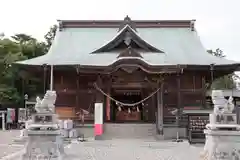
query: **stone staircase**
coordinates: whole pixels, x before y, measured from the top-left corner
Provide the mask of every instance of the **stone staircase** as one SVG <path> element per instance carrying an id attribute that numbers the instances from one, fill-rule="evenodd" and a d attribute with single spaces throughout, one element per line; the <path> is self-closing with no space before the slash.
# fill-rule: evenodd
<path id="1" fill-rule="evenodd" d="M 156 124 L 141 124 L 121 123 L 105 123 L 104 126 L 104 130 L 103 139 L 112 139 L 116 138 L 119 139 L 123 138 L 125 139 L 129 139 L 136 138 L 134 139 L 145 138 L 151 139 L 155 138 L 156 134 Z"/>

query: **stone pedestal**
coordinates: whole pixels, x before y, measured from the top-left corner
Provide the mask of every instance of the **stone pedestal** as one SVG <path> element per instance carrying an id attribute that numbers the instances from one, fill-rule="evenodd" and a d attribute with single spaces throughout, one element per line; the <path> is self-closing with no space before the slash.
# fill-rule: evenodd
<path id="1" fill-rule="evenodd" d="M 201 159 L 206 160 L 240 160 L 240 125 L 237 124 L 236 114 L 226 113 L 218 113 L 220 114 L 212 113 L 214 114 L 210 114 L 210 124 L 207 124 L 205 129 L 204 132 L 206 136 L 206 140 L 203 153 L 201 155 Z"/>
<path id="2" fill-rule="evenodd" d="M 201 159 L 204 160 L 239 160 L 240 158 L 240 132 L 238 131 L 223 131 L 205 130 L 204 132 L 206 135 L 206 144 L 205 142 L 204 150 L 201 156 Z"/>
<path id="3" fill-rule="evenodd" d="M 59 140 L 61 133 L 60 134 L 60 129 L 58 128 L 58 124 L 54 124 L 54 120 L 51 125 L 51 123 L 45 124 L 41 124 L 35 123 L 31 124 L 27 130 L 27 145 L 25 149 L 25 153 L 22 158 L 22 160 L 39 159 L 47 159 L 60 160 L 62 159 L 64 154 L 63 145 L 62 141 Z M 39 114 L 32 116 L 35 117 Z M 43 117 L 42 113 L 41 116 Z"/>
<path id="4" fill-rule="evenodd" d="M 25 160 L 35 159 L 42 158 L 46 158 L 60 160 L 61 158 L 61 154 L 59 150 L 59 145 L 56 136 L 60 134 L 56 133 L 56 134 L 50 133 L 52 134 L 46 134 L 45 136 L 41 135 L 35 135 L 37 134 L 31 135 L 29 135 L 29 137 L 27 145 L 25 154 L 24 154 L 22 159 Z"/>
<path id="5" fill-rule="evenodd" d="M 232 102 L 232 97 L 229 97 L 228 101 L 224 97 L 222 92 L 221 91 L 213 90 L 212 93 L 212 98 L 214 106 L 214 112 L 209 116 L 210 122 L 210 123 L 206 125 L 206 129 L 204 131 L 206 138 L 204 149 L 204 150 L 201 155 L 201 159 L 204 160 L 240 160 L 240 125 L 237 124 L 237 118 L 235 113 L 233 113 L 234 107 L 233 103 Z"/>
<path id="6" fill-rule="evenodd" d="M 37 113 L 32 115 L 32 118 L 31 123 L 28 124 L 26 128 L 27 140 L 27 145 L 25 149 L 25 152 L 22 157 L 22 160 L 38 160 L 43 159 L 60 160 L 64 159 L 65 154 L 64 153 L 63 140 L 62 142 L 61 135 L 61 131 L 59 126 L 59 122 L 56 114 L 54 114 L 54 104 L 56 96 L 54 91 L 48 91 L 44 97 L 44 98 L 41 102 L 40 98 L 37 98 L 37 102 L 35 108 L 37 112 Z"/>

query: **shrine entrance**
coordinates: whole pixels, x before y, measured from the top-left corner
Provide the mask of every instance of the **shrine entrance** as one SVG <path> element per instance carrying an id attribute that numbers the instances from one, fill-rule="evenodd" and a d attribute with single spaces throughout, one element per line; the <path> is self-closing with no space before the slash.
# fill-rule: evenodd
<path id="1" fill-rule="evenodd" d="M 112 110 L 112 118 L 113 122 L 139 122 L 143 121 L 143 108 L 142 104 L 139 104 L 131 106 L 126 105 L 126 106 L 113 101 L 112 102 L 111 106 Z M 130 104 L 132 104 L 140 102 L 142 99 L 142 95 L 140 91 L 139 90 L 127 91 L 123 91 L 125 90 L 121 91 L 113 92 L 113 98 L 123 103 Z"/>
<path id="2" fill-rule="evenodd" d="M 148 91 L 143 88 L 131 88 L 127 89 L 119 88 L 113 88 L 111 92 L 111 96 L 114 100 L 111 101 L 110 106 L 110 121 L 115 123 L 155 123 L 156 120 L 155 115 L 156 110 L 155 97 L 157 95 L 151 95 L 151 92 Z"/>
<path id="3" fill-rule="evenodd" d="M 104 136 L 106 139 L 111 138 L 109 139 L 116 138 L 153 138 L 156 133 L 156 127 L 154 115 L 150 116 L 151 111 L 156 106 L 148 105 L 152 98 L 147 99 L 149 100 L 143 100 L 147 97 L 143 88 L 127 88 L 129 89 L 117 88 L 119 89 L 114 88 L 111 92 L 111 96 L 114 100 L 111 101 L 111 121 L 104 124 Z M 154 119 L 151 121 L 149 117 Z"/>

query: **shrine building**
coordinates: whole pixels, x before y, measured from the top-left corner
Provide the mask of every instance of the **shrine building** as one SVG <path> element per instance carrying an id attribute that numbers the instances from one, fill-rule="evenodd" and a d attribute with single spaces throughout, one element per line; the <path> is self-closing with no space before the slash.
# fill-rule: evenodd
<path id="1" fill-rule="evenodd" d="M 53 88 L 57 92 L 56 111 L 61 119 L 73 119 L 76 124 L 81 123 L 84 114 L 84 123 L 93 123 L 94 117 L 94 105 L 96 102 L 103 103 L 103 119 L 104 131 L 103 135 L 116 136 L 135 136 L 139 137 L 159 135 L 169 136 L 175 134 L 177 126 L 175 122 L 174 111 L 179 108 L 188 109 L 204 109 L 206 105 L 206 96 L 207 88 L 214 79 L 231 73 L 239 67 L 240 63 L 210 55 L 203 46 L 195 28 L 195 20 L 131 20 L 128 16 L 123 20 L 59 20 L 59 28 L 51 47 L 47 54 L 36 58 L 17 62 L 30 72 L 34 72 L 40 76 L 44 74 L 44 81 L 51 84 Z M 182 137 L 186 136 L 184 124 L 180 133 Z M 54 77 L 50 78 L 51 70 L 51 66 L 53 67 L 52 76 Z"/>

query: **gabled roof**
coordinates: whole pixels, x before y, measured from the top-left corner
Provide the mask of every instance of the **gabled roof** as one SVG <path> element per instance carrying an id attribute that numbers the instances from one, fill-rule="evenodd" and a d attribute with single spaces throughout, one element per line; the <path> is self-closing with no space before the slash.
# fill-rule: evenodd
<path id="1" fill-rule="evenodd" d="M 46 55 L 23 61 L 17 62 L 18 64 L 29 65 L 41 65 L 45 64 L 54 65 L 70 65 L 93 66 L 108 66 L 120 60 L 118 57 L 121 51 L 113 50 L 108 50 L 113 46 L 117 47 L 115 43 L 123 36 L 124 38 L 125 32 L 130 32 L 133 41 L 138 42 L 139 46 L 148 46 L 150 51 L 134 50 L 142 56 L 140 57 L 120 57 L 123 58 L 131 58 L 138 59 L 152 66 L 175 65 L 202 65 L 206 66 L 211 64 L 220 65 L 228 65 L 239 64 L 238 62 L 216 57 L 209 54 L 203 46 L 196 32 L 193 28 L 192 21 L 149 21 L 135 21 L 137 32 L 127 25 L 119 31 L 119 21 L 60 21 L 61 29 L 57 32 L 53 43 L 49 51 Z M 152 51 L 155 50 L 164 51 L 164 53 L 154 52 Z M 99 51 L 101 51 L 101 54 L 92 54 Z"/>
<path id="2" fill-rule="evenodd" d="M 109 41 L 109 42 L 98 49 L 92 52 L 93 53 L 97 53 L 108 52 L 116 48 L 123 42 L 125 43 L 127 47 L 130 46 L 131 42 L 133 42 L 136 44 L 142 49 L 146 52 L 151 52 L 162 53 L 164 52 L 156 48 L 150 44 L 148 43 L 139 36 L 137 32 L 133 29 L 132 28 L 132 27 L 128 25 L 130 24 L 126 24 L 116 35 L 113 39 Z"/>

